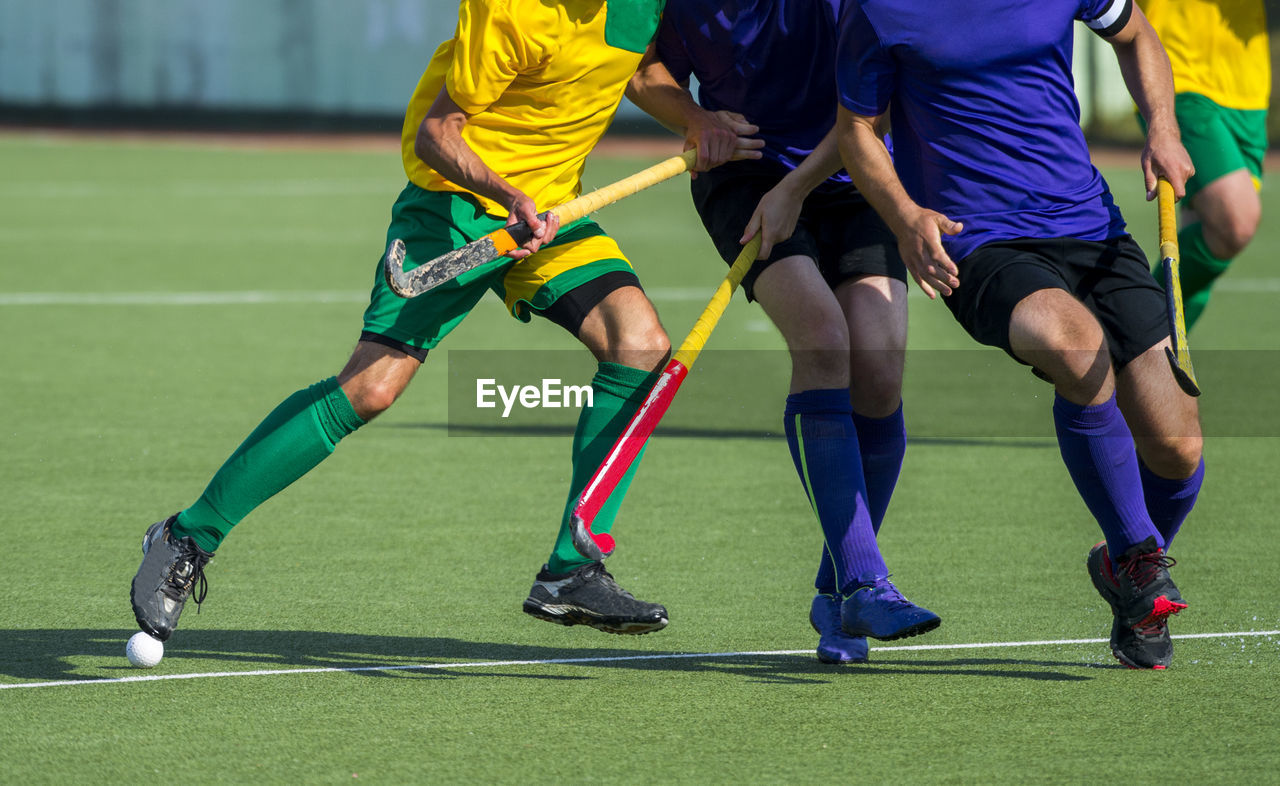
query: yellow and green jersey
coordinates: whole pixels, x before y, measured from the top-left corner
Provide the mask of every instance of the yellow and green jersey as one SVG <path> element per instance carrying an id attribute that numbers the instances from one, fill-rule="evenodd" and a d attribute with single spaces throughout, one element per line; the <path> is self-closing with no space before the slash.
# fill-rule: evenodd
<path id="1" fill-rule="evenodd" d="M 422 188 L 435 191 L 466 191 L 429 167 L 413 153 L 417 130 L 442 87 L 459 107 L 470 115 L 461 137 L 491 169 L 532 198 L 542 210 L 578 196 L 585 159 L 610 124 L 627 85 L 657 27 L 664 0 L 461 0 L 456 35 L 437 49 L 411 99 L 402 132 L 402 154 L 408 179 Z M 480 197 L 485 210 L 504 217 L 508 207 Z"/>
<path id="2" fill-rule="evenodd" d="M 1271 84 L 1270 53 L 1263 0 L 1140 0 L 1141 6 L 1159 35 L 1171 60 L 1177 93 L 1198 93 L 1227 108 L 1246 110 L 1264 110 L 1268 108 Z"/>

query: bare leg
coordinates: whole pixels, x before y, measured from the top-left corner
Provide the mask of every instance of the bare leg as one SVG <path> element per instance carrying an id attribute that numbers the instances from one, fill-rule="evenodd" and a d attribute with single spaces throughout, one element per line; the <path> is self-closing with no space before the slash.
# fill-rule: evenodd
<path id="1" fill-rule="evenodd" d="M 788 346 L 792 363 L 791 394 L 809 390 L 847 388 L 849 384 L 849 333 L 839 302 L 811 259 L 802 255 L 780 259 L 765 269 L 757 279 L 754 294 L 764 311 L 778 328 Z"/>
<path id="2" fill-rule="evenodd" d="M 393 348 L 374 342 L 360 341 L 356 346 L 350 358 L 338 376 L 339 383 L 357 414 L 367 422 L 390 407 L 407 387 L 421 364 L 417 359 Z"/>

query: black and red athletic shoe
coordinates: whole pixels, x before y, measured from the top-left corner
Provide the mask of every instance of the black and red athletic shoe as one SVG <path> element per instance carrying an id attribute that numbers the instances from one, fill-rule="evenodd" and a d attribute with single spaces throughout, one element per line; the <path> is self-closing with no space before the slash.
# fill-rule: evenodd
<path id="1" fill-rule="evenodd" d="M 1114 616 L 1110 644 L 1114 656 L 1128 667 L 1136 669 L 1166 669 L 1172 660 L 1172 643 L 1167 624 L 1168 617 L 1188 607 L 1168 574 L 1168 568 L 1177 563 L 1155 546 L 1154 537 L 1149 539 L 1129 549 L 1121 559 L 1112 563 L 1105 541 L 1095 545 L 1088 555 L 1087 568 L 1094 586 L 1111 608 Z"/>

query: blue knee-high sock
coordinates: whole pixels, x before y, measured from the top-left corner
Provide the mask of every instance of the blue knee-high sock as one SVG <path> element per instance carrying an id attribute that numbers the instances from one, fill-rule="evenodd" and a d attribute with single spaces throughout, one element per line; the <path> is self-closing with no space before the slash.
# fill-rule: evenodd
<path id="1" fill-rule="evenodd" d="M 906 435 L 902 404 L 895 413 L 883 418 L 872 418 L 863 416 L 854 411 L 852 417 L 857 432 L 870 514 L 875 532 L 879 532 L 902 468 L 906 447 Z"/>
<path id="2" fill-rule="evenodd" d="M 1166 551 L 1170 548 L 1174 537 L 1194 506 L 1204 478 L 1204 463 L 1202 458 L 1196 470 L 1190 477 L 1183 479 L 1167 479 L 1155 474 L 1143 463 L 1139 461 L 1143 492 L 1146 506 L 1153 523 L 1163 538 Z"/>
<path id="3" fill-rule="evenodd" d="M 1118 556 L 1153 535 L 1159 547 L 1164 545 L 1162 537 L 1152 522 L 1142 495 L 1142 485 L 1132 435 L 1113 397 L 1097 406 L 1080 406 L 1056 395 L 1053 410 L 1059 446 L 1064 461 L 1081 497 L 1102 528 L 1111 554 Z"/>
<path id="4" fill-rule="evenodd" d="M 858 577 L 868 574 L 883 577 L 888 572 L 877 546 L 869 510 L 857 435 L 852 419 L 847 389 L 807 390 L 788 397 L 784 425 L 793 460 L 822 529 L 834 576 L 833 587 L 842 593 L 856 585 Z"/>
<path id="5" fill-rule="evenodd" d="M 902 404 L 895 413 L 883 418 L 870 418 L 853 411 L 852 419 L 855 424 L 867 493 L 868 506 L 874 532 L 879 533 L 902 467 L 906 448 L 906 435 Z M 814 587 L 822 594 L 833 594 L 837 592 L 835 576 L 830 556 L 824 546 Z"/>

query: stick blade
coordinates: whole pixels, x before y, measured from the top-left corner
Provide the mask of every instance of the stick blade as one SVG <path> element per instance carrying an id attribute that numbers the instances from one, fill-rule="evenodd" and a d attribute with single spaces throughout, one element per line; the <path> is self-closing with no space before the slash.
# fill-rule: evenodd
<path id="1" fill-rule="evenodd" d="M 1166 355 L 1176 381 L 1181 389 L 1189 396 L 1198 397 L 1201 393 L 1191 361 L 1185 322 L 1185 314 L 1182 300 L 1178 266 L 1174 257 L 1165 255 L 1161 261 L 1164 274 L 1167 310 L 1172 347 L 1166 349 Z"/>
<path id="2" fill-rule="evenodd" d="M 1181 389 L 1189 396 L 1197 397 L 1202 394 L 1190 362 L 1189 356 L 1180 360 L 1178 354 L 1170 348 L 1166 348 L 1165 352 L 1175 379 Z"/>
<path id="3" fill-rule="evenodd" d="M 582 556 L 595 561 L 602 561 L 614 552 L 616 545 L 614 538 L 610 535 L 605 533 L 599 534 L 592 533 L 588 525 L 581 516 L 574 514 L 571 518 L 571 536 L 574 547 Z"/>
<path id="4" fill-rule="evenodd" d="M 502 257 L 491 238 L 486 237 L 440 256 L 409 271 L 405 271 L 406 247 L 401 239 L 393 240 L 384 259 L 384 275 L 388 284 L 397 295 L 404 298 L 416 297 L 467 272 Z"/>

